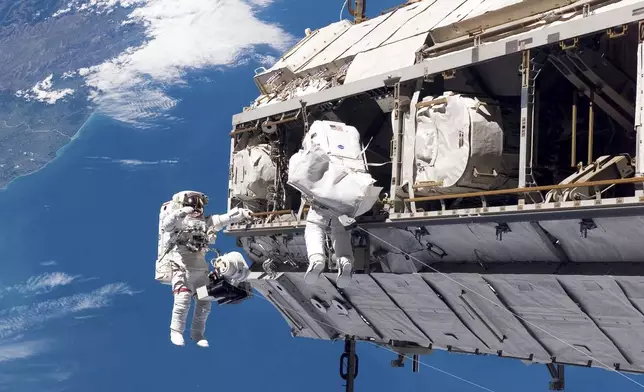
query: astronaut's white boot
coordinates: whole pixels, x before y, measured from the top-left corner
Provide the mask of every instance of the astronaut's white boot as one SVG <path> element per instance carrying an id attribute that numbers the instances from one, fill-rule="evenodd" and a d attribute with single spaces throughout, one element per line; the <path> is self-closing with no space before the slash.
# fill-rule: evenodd
<path id="1" fill-rule="evenodd" d="M 345 257 L 340 257 L 338 260 L 338 273 L 336 282 L 339 288 L 344 288 L 348 287 L 351 281 L 352 275 L 352 264 L 350 260 Z"/>
<path id="2" fill-rule="evenodd" d="M 209 347 L 209 344 L 207 340 L 206 339 L 202 339 L 198 341 L 197 342 L 196 344 L 201 347 L 205 348 Z"/>
<path id="3" fill-rule="evenodd" d="M 324 270 L 325 264 L 324 256 L 320 254 L 313 254 L 309 259 L 309 265 L 306 273 L 304 277 L 305 283 L 310 284 L 315 284 L 323 270 Z"/>
<path id="4" fill-rule="evenodd" d="M 184 338 L 182 334 L 176 331 L 172 330 L 171 329 L 170 335 L 170 339 L 172 343 L 178 346 L 184 346 L 185 344 Z"/>

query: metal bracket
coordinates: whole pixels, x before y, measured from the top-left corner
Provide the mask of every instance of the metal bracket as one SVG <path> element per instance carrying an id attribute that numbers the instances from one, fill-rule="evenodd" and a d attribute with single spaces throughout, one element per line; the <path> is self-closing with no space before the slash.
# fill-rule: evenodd
<path id="1" fill-rule="evenodd" d="M 593 220 L 585 218 L 580 221 L 580 233 L 582 238 L 587 238 L 587 234 L 588 230 L 592 230 L 597 228 L 597 226 Z"/>
<path id="2" fill-rule="evenodd" d="M 397 359 L 391 361 L 391 366 L 395 368 L 402 368 L 405 366 L 404 364 L 406 357 L 402 354 L 398 354 L 397 357 Z"/>
<path id="3" fill-rule="evenodd" d="M 498 241 L 502 241 L 503 234 L 508 233 L 512 231 L 508 225 L 507 223 L 501 223 L 496 226 L 496 238 Z"/>
<path id="4" fill-rule="evenodd" d="M 548 370 L 550 374 L 552 379 L 549 384 L 549 389 L 552 391 L 563 391 L 565 387 L 564 369 L 564 365 L 560 364 L 554 364 L 550 363 L 546 365 Z"/>
<path id="5" fill-rule="evenodd" d="M 590 4 L 587 3 L 583 5 L 583 16 L 584 18 L 590 16 L 591 12 Z"/>
<path id="6" fill-rule="evenodd" d="M 442 74 L 444 80 L 453 79 L 456 77 L 456 70 L 452 69 L 452 70 L 443 71 Z"/>
<path id="7" fill-rule="evenodd" d="M 308 113 L 306 108 L 307 106 L 306 102 L 302 100 L 300 100 L 301 108 L 301 112 L 303 120 L 304 126 L 304 134 L 308 133 L 309 128 L 308 117 Z"/>
<path id="8" fill-rule="evenodd" d="M 626 35 L 628 30 L 628 25 L 622 25 L 618 28 L 608 28 L 606 32 L 609 38 L 612 39 L 618 38 Z"/>
<path id="9" fill-rule="evenodd" d="M 578 45 L 579 39 L 576 37 L 571 39 L 567 40 L 560 41 L 559 45 L 562 50 L 569 50 L 577 47 Z"/>
<path id="10" fill-rule="evenodd" d="M 473 171 L 473 175 L 475 178 L 478 177 L 498 177 L 498 172 L 494 169 L 493 168 L 491 173 L 485 173 L 479 172 L 474 166 Z"/>
<path id="11" fill-rule="evenodd" d="M 481 35 L 475 35 L 473 38 L 473 47 L 479 47 L 481 44 Z"/>
<path id="12" fill-rule="evenodd" d="M 274 279 L 277 275 L 276 268 L 277 268 L 274 262 L 271 258 L 267 258 L 262 264 L 262 267 L 264 271 L 268 274 L 271 279 Z"/>
<path id="13" fill-rule="evenodd" d="M 338 219 L 344 228 L 344 229 L 348 231 L 354 229 L 357 225 L 357 223 L 355 219 L 347 216 L 348 215 L 342 215 L 338 216 Z"/>
<path id="14" fill-rule="evenodd" d="M 345 340 L 344 351 L 340 358 L 340 375 L 342 379 L 346 381 L 346 392 L 354 392 L 354 382 L 358 375 L 358 368 L 359 362 L 355 347 L 357 342 L 352 338 L 348 338 Z"/>

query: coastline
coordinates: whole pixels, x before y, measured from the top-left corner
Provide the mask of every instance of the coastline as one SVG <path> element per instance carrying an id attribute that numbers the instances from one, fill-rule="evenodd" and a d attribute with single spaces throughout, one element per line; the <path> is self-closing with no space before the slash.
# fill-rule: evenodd
<path id="1" fill-rule="evenodd" d="M 4 186 L 0 188 L 0 194 L 6 192 L 12 184 L 18 180 L 28 177 L 41 171 L 60 158 L 64 153 L 66 149 L 72 145 L 75 141 L 81 137 L 85 129 L 96 116 L 95 112 L 92 112 L 89 116 L 67 143 L 60 147 L 56 152 L 56 156 L 41 167 L 35 170 L 25 174 L 16 177 L 10 181 Z"/>

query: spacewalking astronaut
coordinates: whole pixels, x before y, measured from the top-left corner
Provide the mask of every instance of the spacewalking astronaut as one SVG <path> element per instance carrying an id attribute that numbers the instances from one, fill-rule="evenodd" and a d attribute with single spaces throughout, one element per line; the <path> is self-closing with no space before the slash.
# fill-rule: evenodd
<path id="1" fill-rule="evenodd" d="M 351 233 L 345 229 L 336 215 L 332 212 L 316 206 L 312 206 L 307 215 L 304 235 L 309 264 L 307 271 L 304 278 L 305 282 L 309 284 L 315 284 L 325 267 L 325 255 L 324 251 L 325 243 L 325 234 L 328 230 L 332 244 L 332 248 L 337 261 L 338 271 L 336 282 L 338 287 L 345 288 L 350 284 L 354 260 L 354 256 L 351 241 Z"/>
<path id="2" fill-rule="evenodd" d="M 326 265 L 325 248 L 327 231 L 332 244 L 332 252 L 337 263 L 338 271 L 336 282 L 338 287 L 345 288 L 350 284 L 353 271 L 354 257 L 350 231 L 346 229 L 339 219 L 344 216 L 354 218 L 371 209 L 382 188 L 373 186 L 375 181 L 368 172 L 364 151 L 360 142 L 360 136 L 356 128 L 340 122 L 317 120 L 311 125 L 302 142 L 302 148 L 289 159 L 289 178 L 288 183 L 302 193 L 302 197 L 310 206 L 306 221 L 304 236 L 309 264 L 304 279 L 306 283 L 315 284 Z"/>
<path id="3" fill-rule="evenodd" d="M 157 262 L 157 280 L 171 284 L 174 298 L 170 328 L 170 339 L 173 344 L 180 346 L 185 344 L 183 334 L 190 305 L 197 288 L 208 284 L 210 271 L 205 256 L 208 251 L 208 246 L 215 243 L 216 233 L 232 223 L 236 223 L 249 218 L 251 213 L 249 210 L 236 208 L 223 215 L 204 216 L 204 208 L 208 201 L 207 196 L 199 192 L 183 191 L 174 195 L 171 202 L 166 203 L 162 206 L 159 237 L 161 258 Z M 208 342 L 204 336 L 206 324 L 211 308 L 211 302 L 195 299 L 195 307 L 191 325 L 190 338 L 201 347 L 208 347 Z"/>

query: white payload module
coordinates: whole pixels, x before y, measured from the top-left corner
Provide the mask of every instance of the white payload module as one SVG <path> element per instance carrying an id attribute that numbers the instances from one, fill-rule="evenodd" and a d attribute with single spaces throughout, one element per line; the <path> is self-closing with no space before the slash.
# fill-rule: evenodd
<path id="1" fill-rule="evenodd" d="M 254 211 L 254 223 L 228 227 L 253 262 L 247 282 L 266 296 L 288 321 L 294 336 L 346 340 L 349 359 L 354 357 L 354 341 L 371 341 L 400 353 L 395 365 L 411 354 L 417 371 L 418 356 L 436 349 L 480 355 L 493 355 L 546 364 L 553 378 L 552 389 L 563 388 L 563 364 L 644 373 L 644 195 L 644 131 L 644 0 L 414 0 L 365 21 L 360 7 L 351 8 L 357 21 L 343 20 L 312 31 L 268 69 L 254 75 L 261 95 L 233 119 L 229 208 L 242 204 Z M 379 192 L 373 207 L 359 217 L 351 235 L 356 260 L 354 283 L 341 290 L 334 284 L 333 267 L 314 286 L 303 283 L 307 260 L 302 234 L 308 207 L 297 189 L 297 154 L 310 131 L 329 122 L 359 135 L 359 142 L 347 150 L 362 151 L 374 184 L 361 183 Z M 347 180 L 345 192 L 354 192 L 359 181 Z M 335 195 L 326 194 L 326 203 L 340 200 Z"/>

